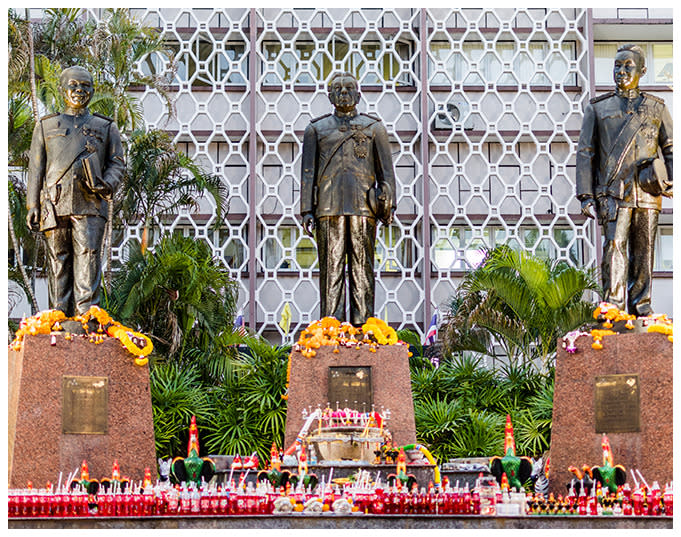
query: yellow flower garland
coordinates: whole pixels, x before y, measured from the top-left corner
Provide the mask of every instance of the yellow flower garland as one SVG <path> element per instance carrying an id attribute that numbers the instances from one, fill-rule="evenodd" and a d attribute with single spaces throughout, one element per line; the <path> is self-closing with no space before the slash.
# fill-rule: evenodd
<path id="1" fill-rule="evenodd" d="M 603 337 L 607 335 L 614 335 L 615 333 L 608 329 L 613 327 L 613 323 L 626 320 L 625 328 L 630 329 L 634 328 L 633 322 L 636 318 L 636 316 L 621 310 L 614 305 L 606 302 L 601 302 L 594 311 L 593 316 L 595 320 L 604 317 L 605 321 L 602 323 L 605 330 L 591 329 L 591 334 L 593 338 L 592 348 L 599 350 L 603 348 L 602 341 Z M 658 314 L 643 318 L 645 323 L 651 323 L 647 325 L 647 332 L 652 333 L 660 333 L 666 335 L 669 341 L 673 343 L 673 322 L 668 318 L 666 314 Z"/>
<path id="2" fill-rule="evenodd" d="M 94 318 L 102 327 L 106 327 L 106 332 L 110 337 L 117 338 L 128 351 L 135 356 L 135 364 L 141 366 L 148 363 L 148 356 L 154 348 L 150 339 L 142 333 L 134 331 L 113 320 L 105 310 L 97 306 L 92 306 L 89 310 L 83 314 L 73 317 L 72 320 L 82 323 L 86 333 L 88 329 L 88 322 Z M 22 321 L 13 341 L 10 345 L 10 349 L 17 351 L 21 350 L 25 335 L 48 334 L 55 330 L 60 330 L 59 323 L 67 319 L 66 315 L 58 310 L 46 310 Z M 90 333 L 90 342 L 97 344 L 102 343 L 104 336 L 101 332 L 97 334 Z M 70 334 L 66 333 L 64 339 L 71 340 Z"/>
<path id="3" fill-rule="evenodd" d="M 311 323 L 307 328 L 303 330 L 289 357 L 287 368 L 286 391 L 282 398 L 287 400 L 291 366 L 291 359 L 294 352 L 300 352 L 304 357 L 309 358 L 316 356 L 316 350 L 323 346 L 334 346 L 333 353 L 339 353 L 339 346 L 360 348 L 361 345 L 369 345 L 370 352 L 376 352 L 376 345 L 389 345 L 404 344 L 399 341 L 396 331 L 380 318 L 370 317 L 360 329 L 347 322 L 341 322 L 333 317 L 325 317 Z M 358 338 L 361 332 L 365 337 Z"/>

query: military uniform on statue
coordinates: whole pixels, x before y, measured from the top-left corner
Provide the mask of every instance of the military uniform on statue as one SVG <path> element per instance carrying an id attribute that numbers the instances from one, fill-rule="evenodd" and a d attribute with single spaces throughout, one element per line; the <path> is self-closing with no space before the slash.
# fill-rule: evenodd
<path id="1" fill-rule="evenodd" d="M 379 118 L 357 112 L 356 107 L 360 97 L 357 81 L 349 72 L 333 76 L 329 84 L 329 98 L 336 109 L 334 113 L 312 120 L 304 135 L 302 160 L 301 213 L 305 230 L 310 236 L 315 228 L 320 272 L 320 315 L 345 320 L 345 272 L 346 258 L 349 273 L 350 321 L 355 325 L 362 325 L 374 312 L 374 249 L 377 219 L 387 225 L 391 222 L 395 206 L 394 202 L 395 180 L 387 132 Z"/>
<path id="2" fill-rule="evenodd" d="M 107 216 L 107 205 L 120 181 L 124 170 L 123 151 L 118 131 L 112 119 L 88 111 L 87 105 L 93 93 L 92 78 L 85 69 L 75 67 L 64 70 L 61 79 L 61 86 L 65 96 L 66 108 L 63 113 L 44 116 L 36 125 L 32 140 L 27 189 L 28 227 L 44 232 L 47 245 L 49 276 L 48 282 L 50 307 L 61 310 L 68 316 L 85 313 L 91 306 L 99 303 L 99 289 L 101 281 L 101 248 Z"/>
<path id="3" fill-rule="evenodd" d="M 618 51 L 615 60 L 614 76 L 617 90 L 592 99 L 585 109 L 576 162 L 577 197 L 582 203 L 582 211 L 585 216 L 592 217 L 591 208 L 595 203 L 604 238 L 603 257 L 601 269 L 605 301 L 638 316 L 651 315 L 651 284 L 654 261 L 655 240 L 662 195 L 672 197 L 673 158 L 672 119 L 662 100 L 638 90 L 639 78 L 645 73 L 645 61 L 641 48 L 633 45 L 623 45 Z"/>

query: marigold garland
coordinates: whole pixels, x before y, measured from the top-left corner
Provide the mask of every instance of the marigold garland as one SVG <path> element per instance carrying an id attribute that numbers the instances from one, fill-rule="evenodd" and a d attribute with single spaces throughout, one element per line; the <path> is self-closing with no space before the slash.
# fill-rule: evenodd
<path id="1" fill-rule="evenodd" d="M 74 317 L 70 320 L 82 323 L 84 329 L 88 334 L 89 328 L 89 321 L 93 319 L 99 323 L 100 327 L 97 333 L 89 333 L 89 341 L 99 345 L 104 339 L 103 326 L 108 336 L 119 339 L 121 343 L 129 352 L 135 356 L 135 363 L 141 366 L 148 363 L 148 356 L 154 348 L 150 339 L 142 333 L 134 331 L 113 320 L 105 310 L 97 306 L 92 306 L 89 310 L 83 314 Z M 53 331 L 61 330 L 60 323 L 68 319 L 64 313 L 58 310 L 46 310 L 21 321 L 20 326 L 16 333 L 15 338 L 9 346 L 11 350 L 20 351 L 26 335 L 49 334 Z M 64 337 L 67 341 L 72 339 L 70 333 L 65 333 Z"/>
<path id="2" fill-rule="evenodd" d="M 593 316 L 594 320 L 604 319 L 602 325 L 606 330 L 596 329 L 590 331 L 593 338 L 592 348 L 599 350 L 603 348 L 602 340 L 604 336 L 617 334 L 609 329 L 613 327 L 613 323 L 621 321 L 626 321 L 625 327 L 630 330 L 634 328 L 633 321 L 636 320 L 636 316 L 621 310 L 614 305 L 606 302 L 601 302 L 594 311 Z M 656 314 L 649 317 L 641 317 L 643 326 L 647 326 L 647 332 L 652 333 L 660 333 L 666 335 L 669 341 L 673 343 L 673 322 L 668 318 L 666 314 Z"/>
<path id="3" fill-rule="evenodd" d="M 332 352 L 339 353 L 339 347 L 358 348 L 363 345 L 368 345 L 370 352 L 376 352 L 376 345 L 386 345 L 407 344 L 398 340 L 396 331 L 380 318 L 370 317 L 361 328 L 354 327 L 351 323 L 339 321 L 333 317 L 325 317 L 311 323 L 307 328 L 303 330 L 289 357 L 287 369 L 286 392 L 281 398 L 287 399 L 291 368 L 291 358 L 294 352 L 300 352 L 304 357 L 309 358 L 316 356 L 316 350 L 323 346 L 330 346 L 334 347 Z"/>

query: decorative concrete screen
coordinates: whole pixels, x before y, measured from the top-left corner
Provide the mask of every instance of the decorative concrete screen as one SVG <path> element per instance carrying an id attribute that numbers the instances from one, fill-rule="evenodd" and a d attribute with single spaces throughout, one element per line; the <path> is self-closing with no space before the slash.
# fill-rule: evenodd
<path id="1" fill-rule="evenodd" d="M 596 261 L 594 224 L 583 220 L 574 196 L 574 157 L 584 104 L 588 95 L 587 9 L 188 9 L 132 9 L 136 18 L 162 30 L 178 66 L 174 89 L 176 116 L 168 118 L 162 99 L 152 90 L 139 92 L 148 125 L 170 131 L 179 145 L 229 185 L 230 207 L 226 221 L 215 230 L 212 200 L 205 199 L 199 211 L 185 212 L 157 222 L 159 232 L 178 230 L 206 241 L 240 285 L 240 303 L 248 327 L 276 337 L 281 311 L 288 301 L 292 312 L 291 335 L 319 316 L 315 243 L 305 236 L 299 221 L 299 181 L 303 131 L 310 119 L 332 111 L 326 95 L 326 80 L 333 71 L 350 70 L 360 79 L 362 98 L 359 110 L 381 116 L 389 132 L 397 178 L 397 213 L 393 226 L 379 228 L 376 252 L 376 314 L 398 327 L 424 331 L 435 309 L 446 303 L 464 272 L 480 261 L 483 248 L 505 243 L 590 268 Z M 114 254 L 117 264 L 125 259 L 128 243 L 141 237 L 141 223 L 131 222 L 124 229 Z M 138 67 L 146 73 L 161 71 L 160 58 L 149 58 Z M 100 10 L 90 10 L 90 17 L 100 17 Z"/>

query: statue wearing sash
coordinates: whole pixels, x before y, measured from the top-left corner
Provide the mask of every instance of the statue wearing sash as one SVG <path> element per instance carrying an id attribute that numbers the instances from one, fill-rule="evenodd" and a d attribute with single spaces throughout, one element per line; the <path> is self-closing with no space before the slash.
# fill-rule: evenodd
<path id="1" fill-rule="evenodd" d="M 121 180 L 124 169 L 123 151 L 118 130 L 112 119 L 98 114 L 90 114 L 87 107 L 93 93 L 93 81 L 88 71 L 79 67 L 72 67 L 64 70 L 60 78 L 60 85 L 67 106 L 63 113 L 45 116 L 36 124 L 31 144 L 27 186 L 27 223 L 30 228 L 44 232 L 47 246 L 49 302 L 50 308 L 59 309 L 69 316 L 86 312 L 91 306 L 99 304 L 99 290 L 101 282 L 101 248 L 107 216 L 107 204 Z"/>
<path id="2" fill-rule="evenodd" d="M 340 320 L 346 320 L 345 274 L 347 263 L 349 290 L 350 322 L 354 325 L 361 325 L 374 314 L 374 252 L 377 219 L 387 225 L 392 221 L 395 205 L 395 180 L 387 132 L 380 118 L 358 112 L 356 108 L 360 95 L 356 78 L 351 73 L 339 73 L 331 78 L 328 85 L 329 98 L 335 109 L 334 113 L 313 119 L 305 131 L 303 143 L 300 211 L 303 218 L 303 227 L 310 236 L 315 229 L 320 273 L 320 317 L 333 316 Z"/>
<path id="3" fill-rule="evenodd" d="M 605 300 L 632 314 L 642 316 L 651 315 L 651 285 L 658 218 L 661 207 L 661 196 L 672 197 L 673 137 L 672 119 L 662 100 L 639 90 L 639 79 L 646 72 L 644 55 L 640 47 L 628 44 L 620 47 L 615 57 L 614 68 L 615 91 L 592 99 L 586 107 L 578 147 L 576 166 L 576 194 L 582 205 L 582 214 L 593 219 L 592 209 L 595 205 L 599 222 L 603 230 L 604 242 L 601 274 Z"/>

